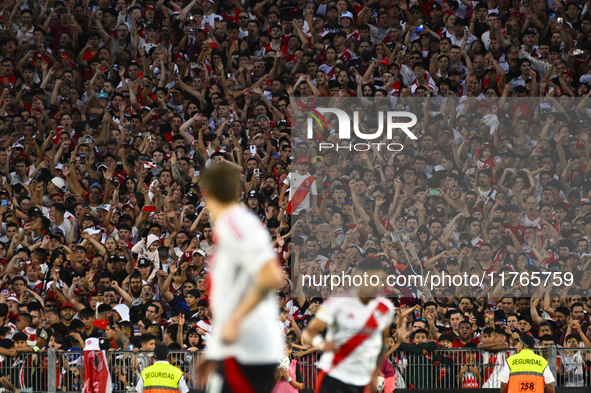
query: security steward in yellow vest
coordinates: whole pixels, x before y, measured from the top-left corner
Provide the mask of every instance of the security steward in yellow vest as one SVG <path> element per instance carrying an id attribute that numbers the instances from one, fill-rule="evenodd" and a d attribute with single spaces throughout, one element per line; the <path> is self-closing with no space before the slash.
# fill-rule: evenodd
<path id="1" fill-rule="evenodd" d="M 136 389 L 137 393 L 169 393 L 174 392 L 187 393 L 189 390 L 187 386 L 181 370 L 171 365 L 168 361 L 169 350 L 167 346 L 160 344 L 154 350 L 155 363 L 151 366 L 145 368 L 141 373 L 141 377 L 137 384 Z"/>
<path id="2" fill-rule="evenodd" d="M 549 393 L 555 393 L 555 388 L 553 384 L 556 381 L 548 366 L 548 362 L 541 356 L 535 354 L 532 350 L 535 346 L 535 341 L 533 337 L 524 334 L 519 337 L 516 349 L 516 354 L 507 358 L 506 363 L 498 376 L 501 383 L 501 393 L 544 393 L 544 386 Z"/>

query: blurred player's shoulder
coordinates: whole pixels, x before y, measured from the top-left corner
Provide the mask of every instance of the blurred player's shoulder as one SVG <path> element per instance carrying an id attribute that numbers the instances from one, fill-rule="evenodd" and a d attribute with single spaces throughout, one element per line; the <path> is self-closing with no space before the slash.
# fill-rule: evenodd
<path id="1" fill-rule="evenodd" d="M 242 241 L 252 239 L 255 237 L 259 237 L 264 233 L 268 238 L 268 232 L 261 222 L 260 218 L 247 209 L 237 204 L 236 206 L 225 212 L 216 223 L 216 227 L 223 238 L 228 241 Z"/>
<path id="2" fill-rule="evenodd" d="M 344 294 L 340 296 L 335 296 L 331 297 L 324 302 L 320 307 L 319 312 L 326 310 L 330 310 L 353 307 L 357 308 L 356 300 L 355 300 L 354 296 L 351 291 L 348 295 Z M 394 312 L 395 308 L 391 301 L 385 297 L 381 296 L 374 299 L 374 301 L 370 302 L 370 305 L 380 304 L 380 303 L 387 307 L 388 311 L 386 312 Z"/>

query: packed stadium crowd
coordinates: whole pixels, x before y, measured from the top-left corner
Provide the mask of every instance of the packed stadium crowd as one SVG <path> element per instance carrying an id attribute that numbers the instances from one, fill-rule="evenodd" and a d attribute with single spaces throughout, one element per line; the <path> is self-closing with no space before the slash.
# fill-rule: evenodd
<path id="1" fill-rule="evenodd" d="M 397 374 L 399 387 L 436 388 L 445 373 L 434 371 L 448 360 L 437 348 L 473 348 L 478 355 L 467 355 L 445 386 L 498 387 L 495 366 L 516 343 L 520 333 L 531 336 L 540 348 L 559 346 L 558 383 L 567 386 L 588 386 L 591 354 L 573 348 L 590 347 L 591 277 L 591 179 L 591 73 L 591 19 L 589 2 L 428 0 L 362 1 L 119 0 L 45 1 L 4 0 L 0 5 L 0 164 L 2 179 L 0 195 L 0 350 L 3 387 L 12 390 L 32 388 L 18 383 L 22 357 L 52 348 L 61 352 L 84 349 L 86 338 L 98 337 L 103 349 L 132 351 L 128 361 L 140 370 L 151 362 L 149 353 L 157 343 L 194 352 L 205 349 L 212 329 L 207 275 L 215 255 L 215 229 L 201 192 L 200 174 L 213 165 L 228 165 L 241 173 L 241 202 L 266 225 L 286 277 L 278 291 L 282 329 L 293 357 L 315 356 L 316 348 L 301 339 L 301 332 L 330 296 L 347 296 L 353 288 L 303 285 L 301 275 L 326 277 L 352 274 L 359 260 L 376 257 L 390 275 L 474 275 L 482 278 L 477 285 L 386 285 L 383 290 L 399 311 L 388 344 L 386 375 Z M 321 102 L 357 116 L 356 134 L 348 141 L 339 140 L 337 116 L 315 111 Z M 378 111 L 412 112 L 418 119 L 408 128 L 381 133 Z M 372 146 L 357 152 L 343 142 L 398 143 L 398 151 Z M 114 380 L 122 389 L 134 387 L 121 372 Z M 277 371 L 277 380 L 292 380 L 287 372 Z M 408 367 L 413 362 L 430 365 L 416 370 Z M 301 389 L 300 371 L 291 386 Z"/>

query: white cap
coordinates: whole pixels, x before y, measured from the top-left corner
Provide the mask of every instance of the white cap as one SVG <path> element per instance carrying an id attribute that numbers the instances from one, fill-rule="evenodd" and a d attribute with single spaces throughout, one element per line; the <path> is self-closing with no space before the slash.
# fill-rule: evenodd
<path id="1" fill-rule="evenodd" d="M 113 307 L 113 311 L 117 312 L 121 317 L 122 321 L 130 321 L 129 310 L 128 306 L 124 304 L 119 304 Z"/>
<path id="2" fill-rule="evenodd" d="M 84 351 L 99 351 L 101 350 L 99 342 L 99 338 L 92 337 L 85 340 L 85 344 Z"/>
<path id="3" fill-rule="evenodd" d="M 63 168 L 63 164 L 59 163 L 55 166 L 56 171 L 57 170 L 62 170 Z"/>
<path id="4" fill-rule="evenodd" d="M 131 31 L 131 27 L 129 23 L 127 22 L 121 22 L 117 24 L 117 28 L 118 27 L 122 25 L 125 25 L 127 27 L 128 31 Z"/>
<path id="5" fill-rule="evenodd" d="M 201 256 L 205 257 L 206 255 L 204 251 L 200 249 L 193 251 L 192 255 L 194 256 L 196 254 L 200 254 Z"/>
<path id="6" fill-rule="evenodd" d="M 434 167 L 434 171 L 436 172 L 440 171 L 444 171 L 445 169 L 442 165 L 438 165 Z"/>
<path id="7" fill-rule="evenodd" d="M 11 301 L 11 300 L 16 302 L 20 304 L 20 302 L 16 296 L 9 296 L 7 300 L 10 301 Z"/>
<path id="8" fill-rule="evenodd" d="M 94 139 L 92 135 L 84 135 L 80 140 L 81 143 L 94 143 Z"/>
<path id="9" fill-rule="evenodd" d="M 100 209 L 108 211 L 110 210 L 110 205 L 108 204 L 104 204 L 106 205 L 102 205 L 97 208 Z"/>
<path id="10" fill-rule="evenodd" d="M 211 323 L 208 322 L 204 320 L 202 320 L 198 322 L 196 326 L 200 329 L 207 333 L 210 333 L 212 328 Z"/>
<path id="11" fill-rule="evenodd" d="M 51 181 L 56 187 L 63 191 L 64 191 L 65 187 L 65 182 L 62 178 L 58 177 L 54 177 Z"/>
<path id="12" fill-rule="evenodd" d="M 346 17 L 350 17 L 348 18 L 354 19 L 353 14 L 351 12 L 347 11 L 340 15 L 341 18 Z"/>
<path id="13" fill-rule="evenodd" d="M 90 234 L 88 235 L 93 235 L 100 234 L 101 232 L 100 230 L 92 228 L 87 228 L 89 229 L 84 230 L 84 232 Z"/>
<path id="14" fill-rule="evenodd" d="M 37 338 L 36 329 L 30 326 L 24 329 L 24 333 L 26 334 L 28 338 L 27 341 L 27 345 L 30 346 L 35 346 Z"/>

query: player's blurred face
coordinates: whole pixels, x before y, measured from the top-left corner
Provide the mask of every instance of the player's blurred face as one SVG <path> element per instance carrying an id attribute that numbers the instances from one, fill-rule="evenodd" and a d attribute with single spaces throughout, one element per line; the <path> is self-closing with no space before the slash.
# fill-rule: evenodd
<path id="1" fill-rule="evenodd" d="M 359 297 L 374 298 L 379 294 L 382 289 L 381 286 L 385 277 L 385 272 L 378 270 L 372 270 L 365 272 L 359 272 L 362 279 L 362 285 L 356 287 L 357 289 L 357 294 Z"/>

